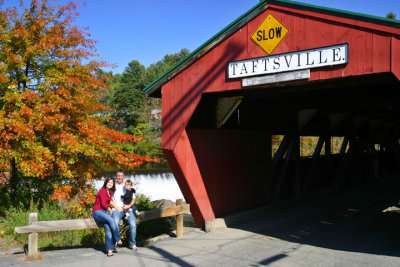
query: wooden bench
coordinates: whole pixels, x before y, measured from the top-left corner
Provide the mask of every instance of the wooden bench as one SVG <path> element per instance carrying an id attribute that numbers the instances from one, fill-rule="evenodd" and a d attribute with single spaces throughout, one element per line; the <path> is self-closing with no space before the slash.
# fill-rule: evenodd
<path id="1" fill-rule="evenodd" d="M 29 226 L 15 227 L 15 232 L 20 233 L 29 233 L 28 240 L 28 248 L 27 259 L 38 259 L 40 256 L 38 245 L 38 232 L 48 232 L 57 231 L 74 230 L 87 229 L 103 227 L 103 225 L 97 224 L 93 218 L 87 219 L 62 220 L 52 221 L 38 221 L 37 213 L 29 213 Z M 183 214 L 190 214 L 190 204 L 183 204 L 183 199 L 178 199 L 176 202 L 176 206 L 166 208 L 154 209 L 146 211 L 142 211 L 138 217 L 136 217 L 136 223 L 138 223 L 164 217 L 176 216 L 176 237 L 180 237 L 183 236 Z"/>

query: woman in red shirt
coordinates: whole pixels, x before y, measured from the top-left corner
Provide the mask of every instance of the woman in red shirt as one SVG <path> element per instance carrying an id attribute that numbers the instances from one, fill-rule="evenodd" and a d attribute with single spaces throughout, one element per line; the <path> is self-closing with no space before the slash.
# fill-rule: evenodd
<path id="1" fill-rule="evenodd" d="M 116 209 L 121 212 L 123 211 L 121 207 L 115 205 L 112 200 L 112 196 L 115 191 L 115 183 L 113 178 L 106 178 L 102 187 L 97 194 L 93 210 L 93 216 L 96 222 L 104 225 L 105 235 L 105 243 L 107 252 L 107 256 L 113 256 L 113 251 L 115 242 L 119 245 L 123 244 L 122 243 L 117 226 L 111 216 L 111 211 L 110 204 Z"/>

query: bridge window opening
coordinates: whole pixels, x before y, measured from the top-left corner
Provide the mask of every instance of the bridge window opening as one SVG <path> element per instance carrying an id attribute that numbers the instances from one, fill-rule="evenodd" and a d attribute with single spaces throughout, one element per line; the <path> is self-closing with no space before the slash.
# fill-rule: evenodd
<path id="1" fill-rule="evenodd" d="M 282 141 L 284 137 L 284 135 L 272 135 L 271 138 L 271 144 L 272 158 L 274 158 L 276 153 L 277 152 Z"/>
<path id="2" fill-rule="evenodd" d="M 379 144 L 374 144 L 375 150 L 377 151 L 381 151 L 381 145 Z"/>
<path id="3" fill-rule="evenodd" d="M 335 136 L 331 137 L 331 154 L 340 154 L 341 149 L 343 144 L 344 138 L 343 136 Z M 349 143 L 347 143 L 345 151 L 345 153 L 347 153 L 349 149 Z"/>
<path id="4" fill-rule="evenodd" d="M 300 157 L 311 157 L 314 155 L 317 145 L 318 141 L 320 137 L 316 136 L 300 136 Z M 331 151 L 329 152 L 326 151 L 326 143 L 324 143 L 320 154 L 321 156 L 331 154 L 340 154 L 341 149 L 343 144 L 344 138 L 343 136 L 333 136 L 329 138 Z M 345 151 L 345 153 L 347 153 L 349 149 L 349 144 L 347 144 Z"/>
<path id="5" fill-rule="evenodd" d="M 300 136 L 300 157 L 311 157 L 314 155 L 317 145 L 318 141 L 320 137 L 316 136 Z M 321 154 L 324 154 L 325 148 L 325 144 L 324 144 Z"/>
<path id="6" fill-rule="evenodd" d="M 314 154 L 317 147 L 318 141 L 320 137 L 318 136 L 300 136 L 300 157 L 312 157 Z M 343 144 L 344 138 L 343 136 L 333 136 L 329 138 L 331 150 L 330 153 L 326 153 L 325 147 L 325 143 L 323 144 L 320 155 L 323 156 L 329 154 L 340 154 L 341 149 Z M 271 135 L 271 145 L 272 159 L 275 156 L 284 138 L 284 135 Z M 347 143 L 345 153 L 347 153 L 349 149 L 349 143 Z M 379 147 L 381 145 L 377 144 Z M 375 150 L 379 151 L 378 149 Z"/>

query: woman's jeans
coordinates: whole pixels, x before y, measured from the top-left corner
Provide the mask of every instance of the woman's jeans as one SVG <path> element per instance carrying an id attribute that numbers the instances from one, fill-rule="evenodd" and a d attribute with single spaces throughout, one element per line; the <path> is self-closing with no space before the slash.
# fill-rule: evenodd
<path id="1" fill-rule="evenodd" d="M 129 229 L 129 242 L 130 246 L 136 245 L 136 224 L 135 215 L 134 215 L 132 210 L 127 211 L 130 215 L 128 219 Z M 119 224 L 124 214 L 124 212 L 119 212 L 119 211 L 114 209 L 112 215 L 113 218 L 118 229 L 119 229 Z"/>
<path id="2" fill-rule="evenodd" d="M 109 211 L 101 210 L 97 210 L 93 212 L 93 216 L 96 221 L 100 223 L 104 224 L 105 236 L 105 241 L 106 249 L 107 251 L 115 249 L 114 248 L 114 244 L 120 240 L 121 240 L 121 237 L 120 237 L 118 228 L 115 223 Z"/>

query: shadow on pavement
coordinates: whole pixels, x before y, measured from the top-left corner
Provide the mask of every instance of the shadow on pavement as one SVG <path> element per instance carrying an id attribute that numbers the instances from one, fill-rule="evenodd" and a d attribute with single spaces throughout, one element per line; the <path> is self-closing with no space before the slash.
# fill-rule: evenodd
<path id="1" fill-rule="evenodd" d="M 148 248 L 156 252 L 166 259 L 170 260 L 172 262 L 181 266 L 195 266 L 186 262 L 180 258 L 175 256 L 168 252 L 160 248 L 156 247 L 152 247 Z"/>
<path id="2" fill-rule="evenodd" d="M 260 265 L 267 265 L 273 263 L 273 262 L 278 261 L 283 258 L 287 257 L 287 255 L 283 254 L 279 254 L 268 258 L 264 260 L 259 262 Z"/>
<path id="3" fill-rule="evenodd" d="M 285 206 L 266 207 L 231 216 L 225 218 L 228 227 L 244 230 L 291 242 L 336 250 L 374 254 L 400 257 L 400 247 L 397 243 L 400 239 L 400 177 L 392 177 L 384 180 L 376 181 L 370 184 L 361 186 L 348 191 L 329 195 L 319 195 L 307 200 L 304 199 L 292 202 Z M 286 255 L 277 255 L 267 259 L 260 264 L 270 263 Z"/>

